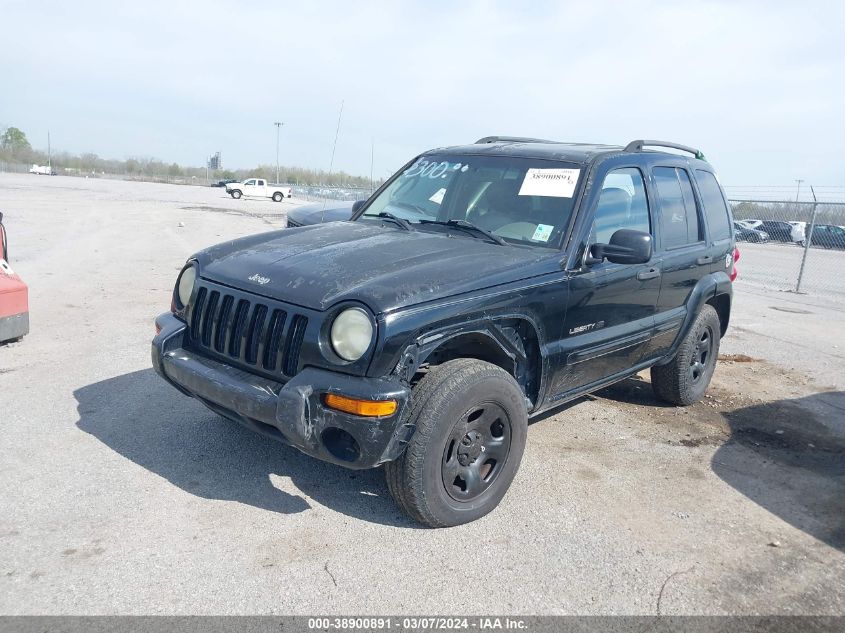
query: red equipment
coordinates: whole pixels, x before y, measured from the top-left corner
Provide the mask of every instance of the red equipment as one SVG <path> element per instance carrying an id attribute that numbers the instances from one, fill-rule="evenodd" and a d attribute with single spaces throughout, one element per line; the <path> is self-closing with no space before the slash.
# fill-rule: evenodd
<path id="1" fill-rule="evenodd" d="M 8 263 L 8 245 L 6 232 L 2 222 L 3 216 L 0 212 L 0 343 L 21 338 L 29 332 L 28 293 L 28 287 L 11 268 Z"/>

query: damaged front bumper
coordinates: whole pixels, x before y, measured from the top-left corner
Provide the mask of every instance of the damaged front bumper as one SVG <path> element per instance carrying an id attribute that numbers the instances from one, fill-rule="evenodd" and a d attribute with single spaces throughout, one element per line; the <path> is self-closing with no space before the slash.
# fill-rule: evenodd
<path id="1" fill-rule="evenodd" d="M 408 404 L 410 388 L 392 380 L 351 376 L 313 367 L 306 367 L 286 383 L 272 381 L 201 355 L 185 346 L 186 324 L 168 313 L 155 319 L 158 332 L 152 343 L 152 363 L 156 372 L 180 391 L 199 400 L 210 409 L 255 431 L 292 445 L 309 456 L 354 469 L 370 468 L 395 459 L 401 454 L 414 431 L 414 426 L 402 423 L 402 416 Z M 323 396 L 330 393 L 366 400 L 396 400 L 397 408 L 393 415 L 376 418 L 353 415 L 328 408 L 323 403 Z"/>

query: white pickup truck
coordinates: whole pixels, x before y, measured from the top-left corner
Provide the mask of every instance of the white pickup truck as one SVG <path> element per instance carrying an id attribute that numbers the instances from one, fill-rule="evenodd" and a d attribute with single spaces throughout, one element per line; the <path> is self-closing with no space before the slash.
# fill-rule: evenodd
<path id="1" fill-rule="evenodd" d="M 56 175 L 56 172 L 49 165 L 45 166 L 41 166 L 36 164 L 33 164 L 29 171 L 30 174 L 43 175 Z"/>
<path id="2" fill-rule="evenodd" d="M 240 183 L 230 183 L 226 185 L 226 192 L 230 194 L 233 198 L 238 199 L 243 196 L 272 198 L 273 201 L 280 202 L 286 197 L 290 198 L 292 195 L 291 187 L 269 184 L 264 179 L 252 178 Z"/>

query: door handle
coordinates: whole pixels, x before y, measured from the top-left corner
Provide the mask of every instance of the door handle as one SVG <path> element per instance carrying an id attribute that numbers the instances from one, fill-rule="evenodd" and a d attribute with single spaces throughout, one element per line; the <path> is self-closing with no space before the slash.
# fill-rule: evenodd
<path id="1" fill-rule="evenodd" d="M 698 258 L 697 258 L 696 262 L 698 265 L 702 265 L 709 264 L 713 262 L 713 258 L 710 256 L 702 256 Z"/>
<path id="2" fill-rule="evenodd" d="M 660 276 L 661 272 L 659 268 L 653 267 L 647 270 L 642 270 L 638 272 L 636 276 L 638 280 L 646 280 L 656 278 Z"/>

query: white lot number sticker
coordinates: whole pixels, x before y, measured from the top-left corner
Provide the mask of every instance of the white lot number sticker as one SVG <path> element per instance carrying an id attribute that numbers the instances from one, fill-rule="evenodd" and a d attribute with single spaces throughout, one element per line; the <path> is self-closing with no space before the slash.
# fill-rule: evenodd
<path id="1" fill-rule="evenodd" d="M 518 195 L 523 196 L 537 196 L 571 198 L 573 194 L 581 169 L 549 169 L 531 168 L 527 171 Z"/>
<path id="2" fill-rule="evenodd" d="M 539 224 L 536 229 L 531 239 L 534 241 L 548 242 L 555 226 L 551 225 Z"/>
<path id="3" fill-rule="evenodd" d="M 441 188 L 433 194 L 433 195 L 428 199 L 436 204 L 440 205 L 442 202 L 446 193 L 446 188 Z"/>

